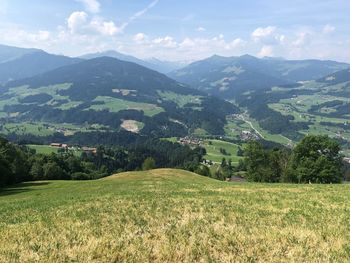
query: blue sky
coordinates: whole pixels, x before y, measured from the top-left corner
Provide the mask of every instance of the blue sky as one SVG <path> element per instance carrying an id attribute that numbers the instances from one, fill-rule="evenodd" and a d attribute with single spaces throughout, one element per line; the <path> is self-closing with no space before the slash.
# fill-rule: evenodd
<path id="1" fill-rule="evenodd" d="M 350 0 L 292 0 L 248 0 L 244 1 L 228 0 L 213 1 L 185 0 L 35 0 L 28 1 L 18 0 L 0 0 L 0 43 L 25 47 L 37 47 L 53 53 L 75 56 L 86 53 L 112 49 L 144 58 L 153 57 L 169 60 L 196 60 L 216 54 L 227 56 L 234 56 L 248 53 L 257 56 L 276 56 L 294 59 L 316 58 L 321 59 L 331 59 L 350 62 L 350 20 L 349 16 Z"/>

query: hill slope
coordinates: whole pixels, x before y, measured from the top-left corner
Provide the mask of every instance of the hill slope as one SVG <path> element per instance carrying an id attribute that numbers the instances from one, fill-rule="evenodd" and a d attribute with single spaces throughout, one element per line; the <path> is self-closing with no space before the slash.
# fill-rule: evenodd
<path id="1" fill-rule="evenodd" d="M 177 71 L 170 73 L 169 76 L 180 82 L 185 83 L 193 87 L 206 92 L 224 97 L 232 97 L 239 93 L 251 90 L 261 90 L 281 85 L 291 84 L 299 81 L 317 79 L 321 77 L 349 67 L 349 64 L 330 61 L 306 60 L 302 61 L 265 58 L 260 59 L 247 55 L 239 57 L 228 57 L 214 56 L 204 60 L 193 63 L 186 67 Z"/>
<path id="2" fill-rule="evenodd" d="M 319 79 L 318 80 L 319 83 L 324 83 L 328 85 L 334 85 L 342 83 L 349 82 L 350 80 L 350 67 L 344 70 L 338 71 L 334 73 Z"/>
<path id="3" fill-rule="evenodd" d="M 0 214 L 1 218 L 0 231 L 0 262 L 20 261 L 25 262 L 39 260 L 53 262 L 68 261 L 91 262 L 131 261 L 144 262 L 210 262 L 214 261 L 229 262 L 239 258 L 242 262 L 260 261 L 279 262 L 283 261 L 318 262 L 329 260 L 330 255 L 336 262 L 348 262 L 350 258 L 348 241 L 350 237 L 350 231 L 347 223 L 350 219 L 346 202 L 350 197 L 349 185 L 302 185 L 232 184 L 216 181 L 180 170 L 163 169 L 151 171 L 126 173 L 95 181 L 65 181 L 31 182 L 0 190 Z"/>
<path id="4" fill-rule="evenodd" d="M 114 129 L 118 129 L 123 122 L 132 120 L 145 124 L 142 130 L 146 135 L 184 135 L 197 128 L 203 129 L 210 133 L 217 134 L 223 133 L 223 127 L 226 121 L 226 115 L 239 111 L 236 107 L 229 103 L 206 95 L 200 91 L 192 89 L 173 80 L 162 74 L 136 64 L 108 57 L 102 57 L 59 68 L 34 77 L 9 83 L 5 87 L 5 94 L 0 97 L 0 106 L 2 105 L 3 115 L 10 116 L 17 120 L 46 121 L 61 123 L 95 123 L 109 126 Z"/>
<path id="5" fill-rule="evenodd" d="M 303 82 L 297 87 L 290 87 L 278 88 L 254 94 L 249 94 L 245 96 L 241 96 L 241 105 L 245 105 L 250 111 L 251 116 L 258 120 L 261 127 L 271 132 L 278 133 L 282 133 L 287 137 L 295 142 L 299 141 L 301 137 L 306 134 L 323 134 L 335 138 L 342 144 L 343 148 L 347 155 L 349 154 L 350 142 L 350 132 L 349 128 L 350 122 L 350 69 L 338 71 L 315 81 L 309 81 Z"/>
<path id="6" fill-rule="evenodd" d="M 35 52 L 27 53 L 6 62 L 0 63 L 0 83 L 5 83 L 10 81 L 15 80 L 31 77 L 57 68 L 68 65 L 77 63 L 81 61 L 80 59 L 73 58 L 62 56 L 49 54 L 40 50 Z"/>
<path id="7" fill-rule="evenodd" d="M 0 45 L 0 63 L 8 62 L 9 61 L 19 58 L 24 55 L 27 54 L 38 52 L 41 51 L 37 49 L 21 48 L 10 46 L 4 45 Z"/>

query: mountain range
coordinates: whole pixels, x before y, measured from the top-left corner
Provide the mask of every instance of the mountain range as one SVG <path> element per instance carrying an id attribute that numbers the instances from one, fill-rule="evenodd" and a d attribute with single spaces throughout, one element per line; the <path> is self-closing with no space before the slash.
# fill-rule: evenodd
<path id="1" fill-rule="evenodd" d="M 0 91 L 0 118 L 6 118 L 6 122 L 34 122 L 84 124 L 98 124 L 114 131 L 127 130 L 150 136 L 164 137 L 181 136 L 190 134 L 225 135 L 229 128 L 228 117 L 241 112 L 240 107 L 258 121 L 261 126 L 276 133 L 295 127 L 295 131 L 307 129 L 307 123 L 297 124 L 289 113 L 284 113 L 278 104 L 280 99 L 293 99 L 293 96 L 311 95 L 317 91 L 316 99 L 324 100 L 322 94 L 333 96 L 343 96 L 346 101 L 350 79 L 349 64 L 332 61 L 310 60 L 288 60 L 280 58 L 258 58 L 247 55 L 236 57 L 213 56 L 190 64 L 165 75 L 151 68 L 157 65 L 166 73 L 172 66 L 165 67 L 166 62 L 155 59 L 146 61 L 114 51 L 92 54 L 76 58 L 50 54 L 40 50 L 0 46 L 0 79 L 2 83 Z M 345 103 L 337 112 L 338 116 L 343 116 L 348 107 Z M 272 87 L 277 86 L 284 90 L 274 89 L 274 93 L 269 93 Z M 235 106 L 227 100 L 235 100 Z M 314 106 L 313 114 L 319 109 Z M 130 123 L 134 126 L 126 128 Z M 294 87 L 300 87 L 297 92 Z"/>
<path id="2" fill-rule="evenodd" d="M 141 132 L 145 134 L 156 134 L 163 136 L 186 135 L 190 130 L 201 129 L 209 133 L 223 133 L 223 129 L 226 122 L 226 115 L 239 112 L 237 107 L 225 101 L 218 99 L 179 83 L 162 74 L 134 63 L 123 61 L 109 57 L 100 57 L 61 67 L 34 77 L 10 82 L 3 87 L 4 91 L 0 99 L 0 104 L 4 105 L 3 112 L 9 116 L 15 116 L 15 119 L 25 121 L 40 121 L 60 123 L 69 123 L 82 124 L 86 122 L 104 125 L 117 130 L 125 120 L 142 123 L 143 127 Z"/>
<path id="3" fill-rule="evenodd" d="M 252 56 L 246 55 L 238 57 L 224 57 L 215 55 L 209 58 L 195 62 L 183 68 L 167 74 L 172 78 L 182 83 L 188 84 L 192 87 L 206 92 L 212 94 L 226 98 L 232 98 L 238 93 L 253 90 L 262 90 L 281 85 L 290 85 L 297 82 L 309 80 L 315 80 L 327 75 L 349 68 L 350 64 L 332 61 L 310 60 L 287 60 L 279 58 L 266 58 L 260 59 Z"/>
<path id="4" fill-rule="evenodd" d="M 181 68 L 182 67 L 186 65 L 186 63 L 184 62 L 180 62 L 164 61 L 154 58 L 143 60 L 130 55 L 123 54 L 119 52 L 113 50 L 109 50 L 109 51 L 87 54 L 80 57 L 80 58 L 85 59 L 89 59 L 101 57 L 112 57 L 121 60 L 135 63 L 148 68 L 152 69 L 161 73 L 168 73 Z"/>

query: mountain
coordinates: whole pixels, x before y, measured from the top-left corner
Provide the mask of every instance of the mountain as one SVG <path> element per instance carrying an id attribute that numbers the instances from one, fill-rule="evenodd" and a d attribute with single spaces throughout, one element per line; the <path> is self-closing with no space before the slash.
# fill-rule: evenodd
<path id="1" fill-rule="evenodd" d="M 311 80 L 315 80 L 340 70 L 342 70 L 350 67 L 350 64 L 344 63 L 328 60 L 289 60 L 274 58 L 262 59 L 261 67 L 269 71 L 264 72 L 289 81 L 295 82 Z"/>
<path id="2" fill-rule="evenodd" d="M 260 68 L 260 60 L 256 58 L 247 55 L 240 57 L 234 57 L 230 58 L 215 55 L 202 61 L 195 62 L 184 68 L 169 74 L 169 76 L 180 82 L 185 83 L 195 88 L 206 92 L 212 94 L 224 97 L 233 97 L 237 92 L 251 90 L 262 89 L 277 85 L 281 85 L 288 84 L 288 81 L 274 77 L 258 71 L 257 69 Z"/>
<path id="3" fill-rule="evenodd" d="M 136 123 L 143 127 L 141 133 L 154 136 L 176 136 L 185 135 L 194 130 L 201 129 L 209 133 L 216 134 L 224 133 L 223 128 L 226 122 L 226 115 L 232 114 L 238 111 L 236 107 L 229 103 L 213 97 L 208 96 L 197 90 L 192 89 L 169 78 L 167 76 L 134 63 L 124 61 L 109 57 L 103 57 L 84 61 L 63 67 L 29 78 L 8 83 L 5 87 L 4 93 L 0 98 L 0 106 L 5 105 L 0 116 L 9 116 L 18 121 L 40 121 L 60 123 L 70 123 L 81 124 L 85 123 L 105 125 L 114 130 L 118 130 L 122 127 L 131 130 L 125 126 Z"/>
<path id="4" fill-rule="evenodd" d="M 66 65 L 74 64 L 81 61 L 80 59 L 67 57 L 66 56 L 54 55 L 39 50 L 37 51 L 28 53 L 6 62 L 0 63 L 0 83 L 5 83 L 10 81 L 15 80 L 31 77 Z"/>
<path id="5" fill-rule="evenodd" d="M 184 67 L 188 65 L 189 63 L 185 61 L 168 61 L 160 60 L 156 58 L 149 58 L 151 59 L 146 59 L 145 61 L 151 64 L 153 69 L 159 72 L 166 73 L 168 73 L 179 69 Z"/>
<path id="6" fill-rule="evenodd" d="M 350 67 L 344 70 L 338 71 L 325 77 L 318 79 L 317 82 L 324 83 L 328 85 L 335 85 L 337 84 L 350 82 Z"/>
<path id="7" fill-rule="evenodd" d="M 18 58 L 26 54 L 28 54 L 40 51 L 39 49 L 20 48 L 16 47 L 9 46 L 5 45 L 0 45 L 0 63 L 2 63 L 10 61 Z"/>
<path id="8" fill-rule="evenodd" d="M 162 61 L 155 58 L 148 59 L 146 60 L 142 60 L 133 56 L 124 54 L 113 50 L 109 50 L 109 51 L 87 54 L 80 57 L 80 58 L 85 59 L 90 59 L 102 57 L 110 57 L 129 62 L 132 62 L 148 68 L 157 71 L 161 73 L 168 73 L 172 71 L 176 70 L 186 65 L 185 63 L 178 62 Z"/>
<path id="9" fill-rule="evenodd" d="M 109 57 L 114 58 L 125 61 L 130 62 L 132 62 L 151 69 L 152 64 L 145 61 L 137 58 L 133 56 L 124 54 L 113 50 L 109 50 L 109 51 L 100 52 L 96 53 L 87 54 L 80 57 L 78 58 L 85 59 L 91 59 L 105 57 Z"/>
<path id="10" fill-rule="evenodd" d="M 206 92 L 224 97 L 231 97 L 238 92 L 253 90 L 265 89 L 274 86 L 291 84 L 299 81 L 316 79 L 343 69 L 349 67 L 349 64 L 330 61 L 308 60 L 288 60 L 277 58 L 266 58 L 260 59 L 252 56 L 246 55 L 238 57 L 225 57 L 214 55 L 212 57 L 193 63 L 182 69 L 172 72 L 168 75 L 178 81 L 189 85 L 195 88 Z"/>

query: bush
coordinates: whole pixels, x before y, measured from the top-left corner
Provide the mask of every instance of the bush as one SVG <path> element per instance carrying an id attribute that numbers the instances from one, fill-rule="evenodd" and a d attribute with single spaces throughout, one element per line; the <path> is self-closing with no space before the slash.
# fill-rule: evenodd
<path id="1" fill-rule="evenodd" d="M 151 157 L 149 157 L 145 159 L 142 165 L 142 170 L 150 170 L 156 168 L 155 160 Z"/>
<path id="2" fill-rule="evenodd" d="M 74 180 L 90 180 L 91 178 L 92 177 L 88 174 L 81 172 L 77 172 L 75 173 L 74 173 L 71 175 L 71 179 Z"/>

